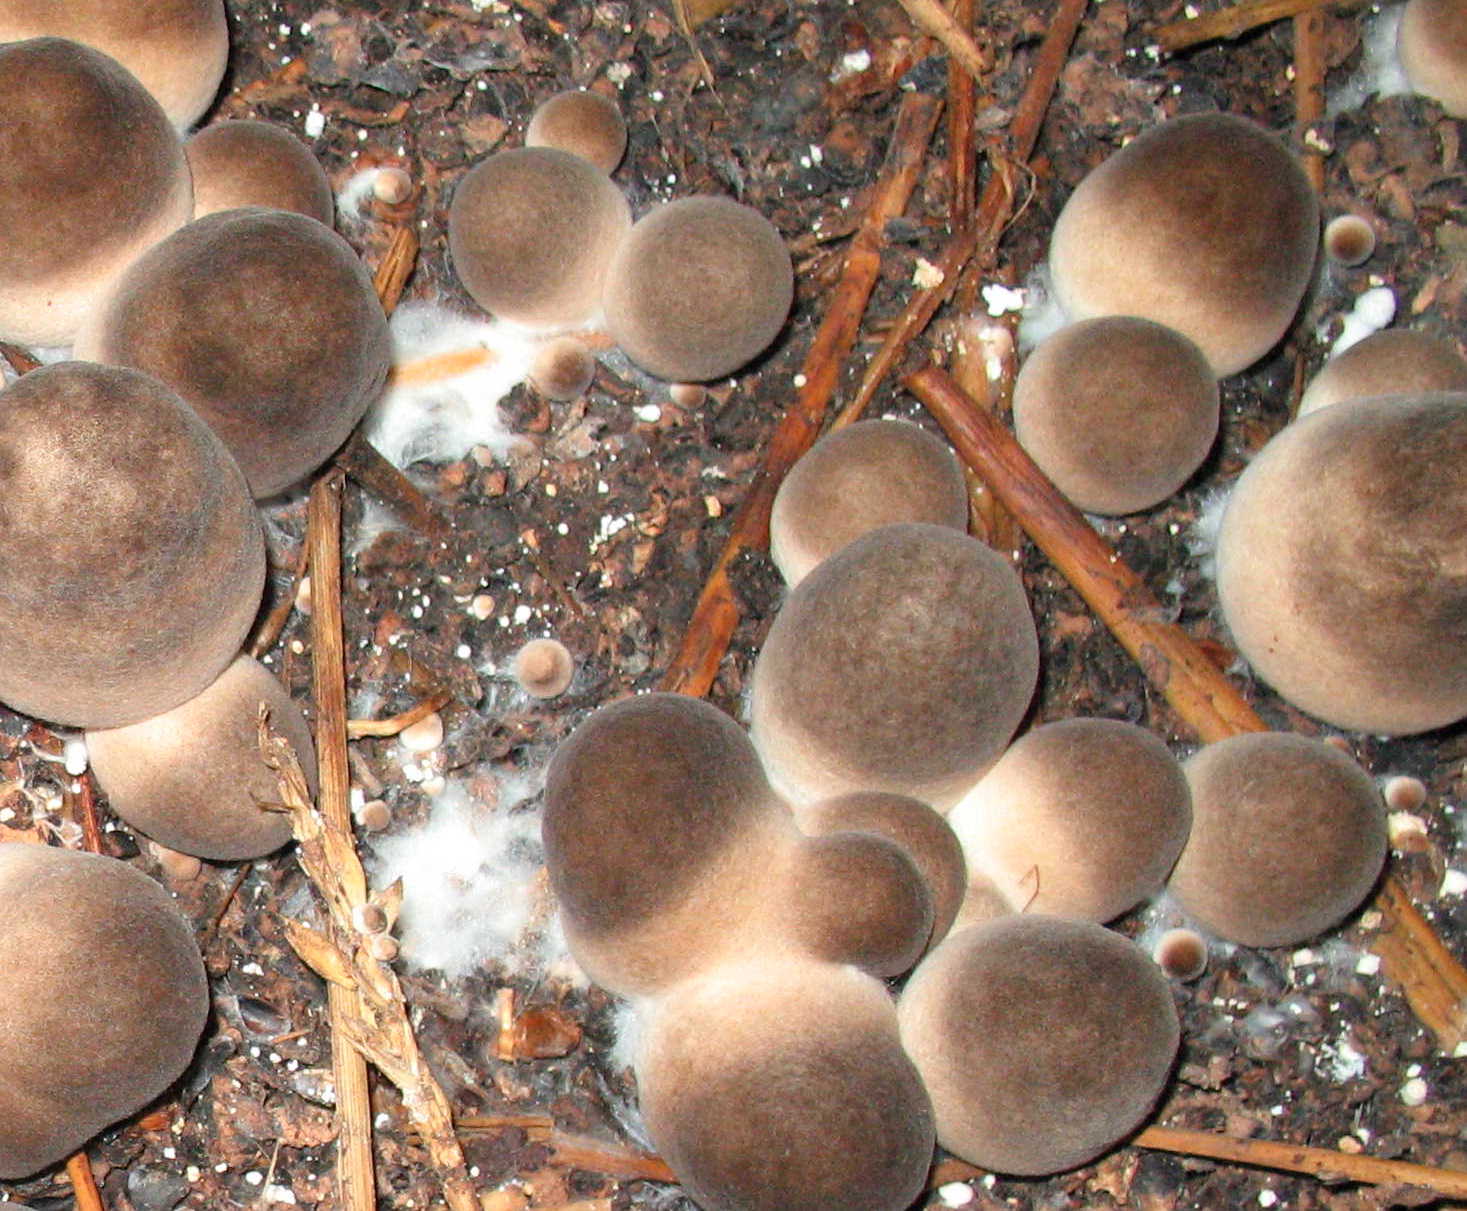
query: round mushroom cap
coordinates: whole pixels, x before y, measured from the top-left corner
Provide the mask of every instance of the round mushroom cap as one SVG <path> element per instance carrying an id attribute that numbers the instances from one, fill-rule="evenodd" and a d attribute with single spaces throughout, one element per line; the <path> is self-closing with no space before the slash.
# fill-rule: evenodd
<path id="1" fill-rule="evenodd" d="M 1347 267 L 1353 267 L 1364 263 L 1373 253 L 1377 243 L 1375 232 L 1369 221 L 1360 215 L 1347 213 L 1338 215 L 1325 224 L 1322 241 L 1322 246 L 1326 256 L 1332 262 Z"/>
<path id="2" fill-rule="evenodd" d="M 1427 731 L 1467 715 L 1467 566 L 1461 537 L 1467 530 L 1467 393 L 1354 400 L 1325 408 L 1292 424 L 1270 441 L 1239 478 L 1223 514 L 1217 545 L 1217 589 L 1222 612 L 1238 649 L 1259 676 L 1292 704 L 1339 727 L 1384 735 Z"/>
<path id="3" fill-rule="evenodd" d="M 1206 971 L 1208 958 L 1208 945 L 1202 935 L 1189 928 L 1174 928 L 1164 932 L 1156 941 L 1152 952 L 1154 960 L 1167 976 L 1173 979 L 1186 982 L 1199 978 Z"/>
<path id="4" fill-rule="evenodd" d="M 1408 80 L 1416 92 L 1437 101 L 1449 116 L 1467 119 L 1467 27 L 1459 0 L 1407 0 L 1397 34 L 1397 53 Z"/>
<path id="5" fill-rule="evenodd" d="M 577 399 L 589 389 L 596 372 L 596 359 L 585 343 L 573 337 L 565 336 L 548 341 L 536 351 L 529 373 L 529 380 L 541 394 L 552 401 L 565 402 Z"/>
<path id="6" fill-rule="evenodd" d="M 1219 391 L 1206 358 L 1190 339 L 1158 323 L 1131 316 L 1109 316 L 1071 324 L 1039 344 L 1024 364 L 1014 385 L 1013 412 L 1017 440 L 1040 468 L 1075 506 L 1092 514 L 1119 515 L 1149 508 L 1171 497 L 1203 463 L 1219 429 Z"/>
<path id="7" fill-rule="evenodd" d="M 513 668 L 516 681 L 531 696 L 543 699 L 556 697 L 569 688 L 575 674 L 575 664 L 570 652 L 565 645 L 552 638 L 539 638 L 526 642 L 515 655 Z"/>
<path id="8" fill-rule="evenodd" d="M 1144 1121 L 1165 1086 L 1179 1044 L 1179 1024 L 1166 978 L 1145 953 L 1127 939 L 1096 924 L 1022 914 L 954 933 L 916 968 L 898 1004 L 902 1040 L 932 1098 L 939 1144 L 968 1162 L 1003 1173 L 1039 1176 L 1071 1169 L 1101 1154 Z"/>
<path id="9" fill-rule="evenodd" d="M 1194 818 L 1190 837 L 1168 885 L 1181 907 L 1208 930 L 1227 940 L 1249 946 L 1285 946 L 1304 942 L 1340 921 L 1365 899 L 1380 874 L 1387 851 L 1386 812 L 1375 783 L 1350 757 L 1324 742 L 1286 733 L 1252 733 L 1205 746 L 1184 765 L 1193 796 Z"/>
<path id="10" fill-rule="evenodd" d="M 479 305 L 496 316 L 538 330 L 566 329 L 589 322 L 597 315 L 607 268 L 632 227 L 629 206 L 619 189 L 590 162 L 568 152 L 545 146 L 501 151 L 482 160 L 459 182 L 448 214 L 450 259 L 461 283 Z"/>
<path id="11" fill-rule="evenodd" d="M 976 875 L 993 883 L 1015 910 L 1097 922 L 1110 921 L 1161 889 L 1186 842 L 1191 820 L 1190 797 L 1184 771 L 1161 740 L 1143 728 L 1117 720 L 1080 718 L 1045 724 L 1019 739 L 948 816 Z"/>
<path id="12" fill-rule="evenodd" d="M 1295 158 L 1264 129 L 1244 117 L 1219 113 L 1179 117 L 1140 135 L 1090 173 L 1075 190 L 1055 223 L 1049 255 L 1054 288 L 1062 308 L 1075 320 L 1115 314 L 1141 316 L 1169 326 L 1194 340 L 1220 378 L 1243 369 L 1264 355 L 1287 331 L 1310 279 L 1319 240 L 1319 208 L 1314 190 Z"/>
<path id="13" fill-rule="evenodd" d="M 0 200 L 0 339 L 32 346 L 66 346 L 109 285 L 136 256 L 188 220 L 192 207 L 191 183 L 182 144 L 157 103 L 126 70 L 101 52 L 56 37 L 0 44 L 0 161 L 6 165 Z"/>
<path id="14" fill-rule="evenodd" d="M 1414 395 L 1440 391 L 1467 392 L 1467 361 L 1450 341 L 1410 329 L 1387 329 L 1373 333 L 1331 358 L 1313 379 L 1301 397 L 1298 412 L 1300 417 L 1342 401 L 1389 395 Z"/>
<path id="15" fill-rule="evenodd" d="M 902 524 L 874 529 L 827 559 L 793 591 L 772 625 L 752 673 L 751 734 L 777 791 L 797 805 L 861 789 L 909 795 L 945 812 L 996 760 L 1022 718 L 1037 681 L 1039 643 L 1019 576 L 1002 556 L 962 532 L 931 524 Z"/>
<path id="16" fill-rule="evenodd" d="M 0 1021 L 0 1180 L 18 1179 L 64 1158 L 100 1129 L 142 1108 L 181 1074 L 189 1062 L 208 1016 L 209 998 L 203 965 L 190 928 L 161 887 L 133 868 L 111 858 L 36 845 L 0 845 Z"/>
<path id="17" fill-rule="evenodd" d="M 608 327 L 621 349 L 646 372 L 667 381 L 702 382 L 732 374 L 766 349 L 782 329 L 793 299 L 793 270 L 790 256 L 776 228 L 759 212 L 724 197 L 688 197 L 658 206 L 635 224 L 607 272 L 604 302 Z"/>
<path id="18" fill-rule="evenodd" d="M 319 222 L 296 212 L 250 207 L 216 213 L 192 222 L 136 260 L 77 340 L 77 355 L 146 371 L 171 386 L 218 433 L 240 464 L 256 499 L 279 493 L 316 469 L 342 444 L 384 386 L 391 356 L 387 322 L 367 271 L 345 240 Z"/>
<path id="19" fill-rule="evenodd" d="M 307 147 L 285 128 L 268 122 L 252 120 L 220 121 L 196 133 L 184 144 L 195 187 L 193 218 L 248 205 L 293 211 L 315 219 L 330 227 L 334 216 L 334 194 L 323 167 Z"/>
<path id="20" fill-rule="evenodd" d="M 268 709 L 270 726 L 293 746 L 313 793 L 315 765 L 311 731 L 298 707 L 266 668 L 251 657 L 239 656 L 215 681 L 195 697 L 165 713 L 121 728 L 88 731 L 86 743 L 92 768 L 114 811 L 129 825 L 171 849 L 210 860 L 235 861 L 263 856 L 287 843 L 293 834 L 289 814 L 261 809 L 260 803 L 280 803 L 278 773 L 265 764 L 259 748 L 260 707 Z"/>
<path id="21" fill-rule="evenodd" d="M 770 517 L 770 555 L 791 588 L 825 558 L 864 533 L 884 525 L 906 522 L 927 522 L 966 532 L 968 521 L 968 491 L 961 466 L 948 445 L 916 424 L 903 420 L 881 419 L 859 422 L 823 436 L 789 471 L 775 496 Z"/>
<path id="22" fill-rule="evenodd" d="M 235 657 L 259 607 L 266 572 L 262 527 L 239 469 L 217 437 L 169 388 L 138 372 L 70 361 L 32 371 L 0 393 L 0 565 L 7 569 L 0 601 L 0 699 L 25 714 L 77 727 L 116 727 L 162 713 L 201 692 Z"/>
<path id="23" fill-rule="evenodd" d="M 603 173 L 610 174 L 622 160 L 627 144 L 627 126 L 616 103 L 604 94 L 582 90 L 567 90 L 555 94 L 540 105 L 531 116 L 526 132 L 526 146 L 531 147 L 550 147 L 576 155 L 590 162 Z"/>
<path id="24" fill-rule="evenodd" d="M 910 1205 L 922 1190 L 932 1158 L 933 1128 L 928 1096 L 899 1042 L 894 1008 L 883 985 L 853 968 L 788 959 L 782 961 L 726 965 L 673 989 L 653 1007 L 635 1063 L 641 1110 L 650 1138 L 691 1198 L 705 1211 L 887 1211 Z"/>

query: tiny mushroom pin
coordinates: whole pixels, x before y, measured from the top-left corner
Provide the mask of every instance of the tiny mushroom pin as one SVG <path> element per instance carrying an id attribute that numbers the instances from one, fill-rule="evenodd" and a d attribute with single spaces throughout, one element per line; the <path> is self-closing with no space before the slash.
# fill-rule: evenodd
<path id="1" fill-rule="evenodd" d="M 611 174 L 622 160 L 627 144 L 627 128 L 619 108 L 613 100 L 600 93 L 583 90 L 568 90 L 555 94 L 539 105 L 532 115 L 526 130 L 526 146 L 555 148 L 578 156 L 590 162 L 604 173 Z"/>
<path id="2" fill-rule="evenodd" d="M 285 128 L 269 122 L 241 119 L 216 122 L 188 138 L 185 148 L 194 184 L 194 218 L 244 206 L 262 206 L 302 213 L 330 227 L 334 216 L 334 195 L 325 171 L 310 150 Z"/>

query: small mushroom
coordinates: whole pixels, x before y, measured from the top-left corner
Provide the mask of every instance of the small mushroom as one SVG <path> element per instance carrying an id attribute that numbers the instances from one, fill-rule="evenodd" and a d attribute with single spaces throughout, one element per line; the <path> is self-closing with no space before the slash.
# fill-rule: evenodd
<path id="1" fill-rule="evenodd" d="M 1002 1173 L 1039 1176 L 1074 1168 L 1107 1150 L 1144 1120 L 1163 1090 L 1178 1047 L 1179 1025 L 1168 982 L 1152 961 L 1129 940 L 1096 924 L 1028 915 L 1007 917 L 953 934 L 920 964 L 903 992 L 898 1008 L 902 1040 L 932 1098 L 939 1144 L 964 1160 Z"/>
<path id="2" fill-rule="evenodd" d="M 194 218 L 245 206 L 259 206 L 292 211 L 314 218 L 329 227 L 333 223 L 334 199 L 330 183 L 318 160 L 302 142 L 284 128 L 269 122 L 250 120 L 229 120 L 212 124 L 191 137 L 184 145 L 194 184 Z"/>
<path id="3" fill-rule="evenodd" d="M 1397 55 L 1414 91 L 1438 102 L 1446 113 L 1455 118 L 1467 118 L 1467 33 L 1459 0 L 1407 0 L 1397 34 Z"/>
<path id="4" fill-rule="evenodd" d="M 575 665 L 569 649 L 554 638 L 539 638 L 527 642 L 516 653 L 513 664 L 515 680 L 532 697 L 546 699 L 557 697 L 568 689 L 574 677 Z"/>
<path id="5" fill-rule="evenodd" d="M 725 197 L 688 197 L 659 206 L 636 223 L 607 270 L 604 303 L 610 333 L 630 359 L 651 375 L 673 382 L 702 382 L 732 374 L 767 348 L 782 328 L 793 300 L 793 270 L 789 254 L 776 228 L 760 213 Z"/>
<path id="6" fill-rule="evenodd" d="M 1404 329 L 1387 329 L 1370 334 L 1327 361 L 1301 396 L 1298 412 L 1300 417 L 1345 400 L 1389 395 L 1416 394 L 1439 391 L 1467 392 L 1467 361 L 1450 341 L 1419 331 Z"/>
<path id="7" fill-rule="evenodd" d="M 1366 219 L 1356 214 L 1341 214 L 1330 220 L 1325 226 L 1323 236 L 1323 247 L 1326 257 L 1333 263 L 1347 267 L 1358 266 L 1370 258 L 1376 248 L 1376 237 L 1374 229 Z"/>
<path id="8" fill-rule="evenodd" d="M 906 421 L 881 419 L 859 422 L 821 438 L 792 468 L 775 495 L 770 518 L 770 555 L 791 588 L 825 558 L 872 528 L 902 522 L 928 522 L 966 531 L 968 520 L 968 493 L 961 466 L 948 446 L 919 426 Z"/>
<path id="9" fill-rule="evenodd" d="M 1197 979 L 1206 971 L 1208 959 L 1208 948 L 1206 940 L 1196 931 L 1186 928 L 1173 928 L 1162 933 L 1154 945 L 1153 954 L 1154 961 L 1169 978 L 1185 982 Z"/>
<path id="10" fill-rule="evenodd" d="M 596 372 L 596 359 L 584 342 L 573 337 L 563 336 L 547 341 L 536 350 L 529 372 L 529 378 L 534 387 L 548 399 L 559 402 L 576 400 L 589 389 Z"/>
<path id="11" fill-rule="evenodd" d="M 526 146 L 555 148 L 581 157 L 606 174 L 613 172 L 623 158 L 627 144 L 626 124 L 616 103 L 604 94 L 582 90 L 567 90 L 554 95 L 538 106 L 532 115 L 526 130 Z"/>
<path id="12" fill-rule="evenodd" d="M 1206 746 L 1185 764 L 1194 810 L 1192 833 L 1168 884 L 1179 905 L 1208 930 L 1227 940 L 1249 946 L 1286 946 L 1306 941 L 1339 922 L 1364 899 L 1378 878 L 1387 852 L 1386 814 L 1374 781 L 1349 757 L 1323 742 L 1287 733 L 1255 733 L 1237 736 Z"/>

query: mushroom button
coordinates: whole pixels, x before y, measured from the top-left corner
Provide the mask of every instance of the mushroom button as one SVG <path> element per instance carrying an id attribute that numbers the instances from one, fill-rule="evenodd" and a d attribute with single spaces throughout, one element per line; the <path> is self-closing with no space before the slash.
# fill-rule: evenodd
<path id="1" fill-rule="evenodd" d="M 529 371 L 530 382 L 545 397 L 554 401 L 565 402 L 577 399 L 589 389 L 596 372 L 596 359 L 584 342 L 568 335 L 549 340 L 537 349 Z"/>
<path id="2" fill-rule="evenodd" d="M 602 94 L 583 90 L 569 90 L 555 94 L 537 107 L 527 126 L 525 139 L 527 147 L 550 147 L 576 155 L 590 162 L 603 173 L 610 174 L 620 163 L 627 145 L 627 127 L 616 103 Z"/>
<path id="3" fill-rule="evenodd" d="M 1389 395 L 1416 394 L 1439 391 L 1467 392 L 1467 361 L 1450 341 L 1410 329 L 1388 329 L 1371 334 L 1330 359 L 1310 383 L 1300 400 L 1298 413 L 1300 417 L 1345 400 Z"/>
<path id="4" fill-rule="evenodd" d="M 1323 236 L 1323 247 L 1326 257 L 1333 263 L 1347 267 L 1358 266 L 1370 258 L 1376 248 L 1376 237 L 1374 229 L 1366 218 L 1353 214 L 1341 214 L 1330 220 L 1325 226 Z"/>
<path id="5" fill-rule="evenodd" d="M 219 121 L 195 134 L 184 144 L 194 183 L 194 218 L 245 206 L 261 206 L 297 212 L 331 226 L 334 214 L 334 198 L 329 180 L 315 155 L 290 132 L 272 123 L 250 120 Z"/>
<path id="6" fill-rule="evenodd" d="M 1449 116 L 1467 119 L 1467 27 L 1460 0 L 1408 0 L 1398 30 L 1396 51 L 1413 90 L 1437 101 Z"/>
<path id="7" fill-rule="evenodd" d="M 516 681 L 530 696 L 538 698 L 555 698 L 569 688 L 575 673 L 574 660 L 565 645 L 552 638 L 540 638 L 529 641 L 520 648 L 514 657 L 513 668 Z"/>

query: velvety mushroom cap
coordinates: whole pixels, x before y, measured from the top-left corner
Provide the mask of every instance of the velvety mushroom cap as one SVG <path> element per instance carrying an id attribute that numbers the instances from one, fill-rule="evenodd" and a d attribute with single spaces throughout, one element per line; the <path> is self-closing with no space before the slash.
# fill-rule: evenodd
<path id="1" fill-rule="evenodd" d="M 131 826 L 173 850 L 212 860 L 233 861 L 258 857 L 278 849 L 292 838 L 290 815 L 261 809 L 259 803 L 280 803 L 278 776 L 261 758 L 258 736 L 260 706 L 267 707 L 271 726 L 293 746 L 312 791 L 315 784 L 315 758 L 310 729 L 300 711 L 267 668 L 252 658 L 240 656 L 202 693 L 164 714 L 125 727 L 90 731 L 85 737 L 91 766 L 114 811 Z"/>
<path id="2" fill-rule="evenodd" d="M 1168 884 L 1180 906 L 1206 928 L 1224 939 L 1250 946 L 1285 946 L 1304 942 L 1337 923 L 1364 900 L 1380 874 L 1387 850 L 1386 815 L 1380 794 L 1371 778 L 1348 756 L 1320 741 L 1286 733 L 1257 733 L 1234 737 L 1205 747 L 1185 764 L 1195 806 L 1192 833 Z"/>
<path id="3" fill-rule="evenodd" d="M 1450 341 L 1410 329 L 1386 329 L 1366 337 L 1329 360 L 1310 383 L 1299 402 L 1299 417 L 1343 401 L 1379 396 L 1467 390 L 1467 361 Z"/>
<path id="4" fill-rule="evenodd" d="M 760 213 L 724 197 L 690 197 L 664 204 L 637 221 L 608 270 L 604 302 L 609 329 L 621 348 L 640 368 L 666 381 L 701 382 L 732 374 L 768 347 L 782 328 L 793 300 L 793 272 L 790 256 L 776 228 Z"/>
<path id="5" fill-rule="evenodd" d="M 264 121 L 232 120 L 215 123 L 192 136 L 184 145 L 194 183 L 194 218 L 247 205 L 295 211 L 331 226 L 334 215 L 334 195 L 325 171 L 310 150 L 287 129 Z"/>
<path id="6" fill-rule="evenodd" d="M 276 494 L 309 474 L 339 447 L 384 386 L 391 355 L 387 323 L 366 268 L 347 243 L 321 223 L 297 213 L 252 207 L 216 213 L 192 222 L 142 256 L 122 278 L 106 304 L 89 323 L 77 342 L 77 355 L 147 371 L 175 389 L 221 437 L 240 464 L 257 499 Z"/>
<path id="7" fill-rule="evenodd" d="M 635 1063 L 641 1111 L 653 1144 L 698 1206 L 708 1211 L 889 1211 L 911 1205 L 923 1188 L 933 1149 L 932 1111 L 916 1071 L 901 1049 L 892 1001 L 880 983 L 851 968 L 790 960 L 725 966 L 675 988 L 653 1008 Z"/>
<path id="8" fill-rule="evenodd" d="M 1456 118 L 1467 118 L 1467 23 L 1464 19 L 1460 0 L 1408 0 L 1397 32 L 1397 54 L 1414 91 L 1438 101 L 1446 113 Z"/>
<path id="9" fill-rule="evenodd" d="M 128 370 L 71 361 L 27 373 L 0 395 L 0 565 L 7 569 L 0 601 L 0 699 L 24 713 L 75 727 L 118 727 L 168 710 L 203 690 L 234 659 L 259 606 L 266 570 L 261 525 L 240 471 L 221 442 L 174 393 L 148 376 Z"/>
<path id="10" fill-rule="evenodd" d="M 1467 393 L 1359 400 L 1333 405 L 1292 424 L 1268 443 L 1239 479 L 1223 515 L 1217 545 L 1217 587 L 1222 611 L 1238 649 L 1260 677 L 1291 703 L 1339 727 L 1382 734 L 1419 733 L 1467 715 L 1467 567 L 1461 538 L 1467 531 Z"/>
<path id="11" fill-rule="evenodd" d="M 1071 324 L 1041 343 L 1024 363 L 1014 386 L 1014 424 L 1019 443 L 1068 499 L 1087 512 L 1116 516 L 1149 508 L 1171 497 L 1201 465 L 1212 445 L 1219 425 L 1219 392 L 1207 360 L 1192 340 L 1169 328 L 1134 316 L 1110 316 Z"/>
<path id="12" fill-rule="evenodd" d="M 478 305 L 499 317 L 539 330 L 564 329 L 587 323 L 597 315 L 607 268 L 631 228 L 630 210 L 620 190 L 594 165 L 578 156 L 546 146 L 501 151 L 482 160 L 458 184 L 448 216 L 449 255 L 459 279 Z"/>
<path id="13" fill-rule="evenodd" d="M 1322 246 L 1326 256 L 1332 262 L 1347 267 L 1353 267 L 1364 263 L 1374 252 L 1376 245 L 1375 231 L 1368 220 L 1357 214 L 1341 214 L 1330 220 L 1324 227 Z"/>
<path id="14" fill-rule="evenodd" d="M 183 1072 L 208 1016 L 209 1000 L 204 970 L 191 930 L 161 887 L 131 867 L 110 858 L 36 845 L 8 844 L 0 850 L 0 1040 L 0 1179 L 16 1179 L 63 1159 L 103 1127 L 142 1108 Z"/>
<path id="15" fill-rule="evenodd" d="M 550 147 L 576 155 L 588 161 L 604 173 L 611 174 L 623 157 L 627 143 L 627 127 L 615 101 L 599 93 L 581 90 L 569 90 L 555 94 L 540 105 L 532 115 L 526 131 L 526 146 L 531 147 Z"/>
<path id="16" fill-rule="evenodd" d="M 545 343 L 536 352 L 529 373 L 530 381 L 539 392 L 550 400 L 565 402 L 579 398 L 590 386 L 596 373 L 596 359 L 585 343 L 573 337 L 559 337 Z"/>
<path id="17" fill-rule="evenodd" d="M 920 964 L 905 989 L 898 1008 L 902 1042 L 920 1072 L 933 1103 L 939 1143 L 965 1161 L 1003 1173 L 1039 1176 L 1073 1168 L 1102 1153 L 1143 1122 L 1165 1085 L 1179 1042 L 1179 1024 L 1166 978 L 1144 952 L 1122 936 L 1091 923 L 1028 915 L 1008 917 L 953 934 Z"/>
<path id="18" fill-rule="evenodd" d="M 191 183 L 181 141 L 158 105 L 126 70 L 102 53 L 55 37 L 0 45 L 0 162 L 5 165 L 0 205 L 0 338 L 24 345 L 66 345 L 109 284 L 140 253 L 188 220 L 192 207 Z"/>
<path id="19" fill-rule="evenodd" d="M 861 535 L 880 526 L 905 522 L 925 522 L 967 531 L 968 495 L 962 468 L 948 445 L 917 425 L 901 420 L 879 419 L 856 423 L 822 437 L 791 469 L 776 494 L 770 518 L 770 554 L 791 588 L 822 560 Z"/>
<path id="20" fill-rule="evenodd" d="M 793 591 L 770 630 L 753 672 L 750 731 L 777 790 L 794 804 L 806 803 L 858 790 L 878 790 L 913 796 L 945 812 L 999 756 L 1024 714 L 1036 683 L 1039 653 L 1035 628 L 1019 577 L 1004 558 L 968 535 L 943 526 L 907 523 L 873 530 L 828 558 Z"/>
<path id="21" fill-rule="evenodd" d="M 1142 728 L 1117 720 L 1078 718 L 1046 724 L 1018 739 L 948 817 L 975 874 L 993 883 L 1016 910 L 1098 922 L 1111 920 L 1162 888 L 1187 839 L 1191 819 L 1190 796 L 1182 768 L 1159 738 Z"/>
<path id="22" fill-rule="evenodd" d="M 513 664 L 515 680 L 531 696 L 544 699 L 556 697 L 569 688 L 575 673 L 574 660 L 566 646 L 553 638 L 539 638 L 527 642 L 516 653 Z"/>
<path id="23" fill-rule="evenodd" d="M 1238 372 L 1265 354 L 1286 332 L 1309 281 L 1319 241 L 1319 211 L 1315 193 L 1295 158 L 1269 133 L 1248 119 L 1224 113 L 1178 117 L 1137 137 L 1094 170 L 1077 187 L 1055 223 L 1049 255 L 1054 287 L 1063 309 L 1074 319 L 1133 314 L 1167 325 L 1195 341 L 1219 377 Z"/>

